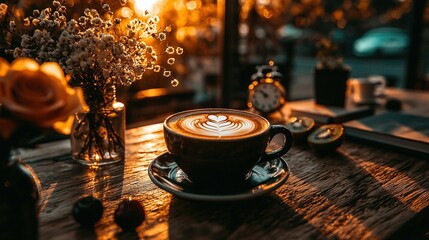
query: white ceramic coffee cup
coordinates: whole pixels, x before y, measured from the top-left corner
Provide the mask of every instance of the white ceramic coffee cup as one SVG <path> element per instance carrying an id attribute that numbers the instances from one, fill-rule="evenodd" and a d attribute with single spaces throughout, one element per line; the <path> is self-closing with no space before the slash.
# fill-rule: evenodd
<path id="1" fill-rule="evenodd" d="M 370 76 L 366 78 L 353 78 L 349 79 L 349 85 L 352 101 L 357 104 L 372 104 L 377 103 L 377 99 L 384 94 L 385 84 L 386 86 L 386 81 L 384 77 L 379 75 L 373 75 L 375 76 Z"/>

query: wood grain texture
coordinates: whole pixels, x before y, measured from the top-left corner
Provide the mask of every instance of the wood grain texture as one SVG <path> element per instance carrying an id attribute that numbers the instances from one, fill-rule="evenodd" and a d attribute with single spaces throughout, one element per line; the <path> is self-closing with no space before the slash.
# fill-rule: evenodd
<path id="1" fill-rule="evenodd" d="M 321 156 L 305 146 L 294 146 L 285 157 L 291 169 L 291 176 L 281 188 L 271 194 L 253 200 L 231 203 L 205 203 L 180 199 L 156 187 L 150 180 L 147 173 L 149 163 L 157 156 L 166 150 L 163 139 L 162 126 L 159 124 L 127 130 L 126 159 L 124 163 L 96 169 L 90 169 L 70 160 L 55 161 L 51 160 L 35 161 L 31 163 L 43 186 L 42 203 L 40 218 L 40 239 L 395 239 L 406 239 L 413 234 L 415 238 L 424 238 L 425 228 L 429 227 L 429 215 L 428 211 L 429 199 L 429 162 L 402 154 L 346 141 L 335 154 Z M 120 200 L 131 196 L 144 204 L 147 216 L 145 222 L 133 233 L 123 233 L 113 220 L 113 214 Z M 105 210 L 103 217 L 94 229 L 81 228 L 73 219 L 71 212 L 74 202 L 82 196 L 92 194 L 102 200 Z"/>

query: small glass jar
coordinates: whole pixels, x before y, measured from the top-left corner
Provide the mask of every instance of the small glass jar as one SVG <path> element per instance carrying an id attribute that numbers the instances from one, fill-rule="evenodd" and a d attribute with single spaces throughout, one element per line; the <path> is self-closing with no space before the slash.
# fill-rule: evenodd
<path id="1" fill-rule="evenodd" d="M 71 151 L 73 159 L 84 165 L 95 166 L 105 165 L 118 162 L 124 160 L 125 156 L 125 121 L 126 117 L 124 104 L 116 101 L 116 94 L 114 85 L 106 89 L 98 92 L 90 91 L 92 92 L 84 91 L 88 107 L 87 110 L 76 114 L 75 120 L 72 127 L 71 138 Z"/>

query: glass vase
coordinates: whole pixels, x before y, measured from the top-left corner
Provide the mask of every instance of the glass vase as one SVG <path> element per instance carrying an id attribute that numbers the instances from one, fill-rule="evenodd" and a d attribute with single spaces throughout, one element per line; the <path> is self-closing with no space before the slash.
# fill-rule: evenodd
<path id="1" fill-rule="evenodd" d="M 116 92 L 114 86 L 108 86 L 105 88 L 96 88 L 84 89 L 85 98 L 88 106 L 88 110 L 76 114 L 75 120 L 72 127 L 71 140 L 71 151 L 73 159 L 84 165 L 95 166 L 105 165 L 123 161 L 125 157 L 125 107 L 123 103 L 116 101 Z"/>

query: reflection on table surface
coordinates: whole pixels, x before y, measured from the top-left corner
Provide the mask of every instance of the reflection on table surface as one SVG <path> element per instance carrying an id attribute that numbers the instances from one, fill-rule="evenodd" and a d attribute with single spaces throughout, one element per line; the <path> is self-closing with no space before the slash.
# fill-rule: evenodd
<path id="1" fill-rule="evenodd" d="M 398 152 L 349 141 L 345 142 L 335 153 L 322 155 L 315 152 L 305 145 L 296 145 L 284 157 L 291 169 L 291 173 L 287 182 L 274 192 L 258 198 L 246 201 L 215 203 L 184 200 L 160 189 L 148 178 L 148 165 L 158 156 L 166 151 L 163 138 L 162 123 L 127 130 L 126 141 L 126 158 L 124 163 L 96 169 L 92 169 L 82 166 L 70 159 L 56 159 L 55 154 L 42 160 L 32 159 L 30 164 L 38 175 L 43 187 L 40 217 L 40 239 L 135 239 L 139 238 L 170 239 L 277 239 L 281 238 L 298 239 L 421 239 L 429 229 L 429 180 L 429 163 L 426 159 L 414 157 Z M 131 197 L 138 200 L 144 205 L 146 212 L 146 221 L 133 232 L 123 233 L 113 220 L 113 213 L 121 199 Z M 102 218 L 93 229 L 81 228 L 73 219 L 71 211 L 74 202 L 83 196 L 91 194 L 103 201 L 105 211 Z M 44 151 L 53 146 L 50 151 L 58 151 L 58 156 L 62 148 L 55 148 L 56 142 L 35 151 Z"/>

